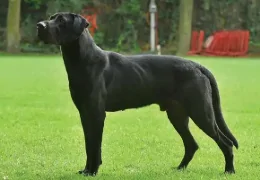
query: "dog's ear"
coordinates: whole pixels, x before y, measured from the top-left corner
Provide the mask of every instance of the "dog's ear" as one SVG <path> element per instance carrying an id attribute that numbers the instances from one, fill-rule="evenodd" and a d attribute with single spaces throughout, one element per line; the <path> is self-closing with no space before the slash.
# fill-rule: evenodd
<path id="1" fill-rule="evenodd" d="M 74 31 L 78 34 L 81 34 L 84 30 L 86 28 L 89 26 L 89 22 L 83 17 L 80 15 L 76 14 L 72 14 L 74 19 L 73 23 L 73 27 Z"/>

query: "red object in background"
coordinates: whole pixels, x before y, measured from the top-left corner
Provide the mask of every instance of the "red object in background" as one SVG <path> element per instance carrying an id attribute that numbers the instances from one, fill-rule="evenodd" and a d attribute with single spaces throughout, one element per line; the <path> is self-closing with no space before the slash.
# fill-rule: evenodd
<path id="1" fill-rule="evenodd" d="M 188 53 L 189 55 L 194 54 L 198 54 L 202 51 L 204 39 L 204 31 L 200 30 L 202 31 L 193 31 L 191 37 L 191 44 L 190 51 Z"/>
<path id="2" fill-rule="evenodd" d="M 95 31 L 98 29 L 97 22 L 97 11 L 96 9 L 87 7 L 88 8 L 83 9 L 83 13 L 81 15 L 86 19 L 87 19 L 90 24 L 90 26 L 88 28 L 92 36 L 94 36 Z"/>
<path id="3" fill-rule="evenodd" d="M 229 33 L 226 31 L 220 31 L 222 32 L 217 32 L 213 34 L 213 39 L 211 43 L 202 53 L 206 55 L 221 55 L 219 56 L 227 55 L 228 49 L 230 45 L 229 44 Z"/>
<path id="4" fill-rule="evenodd" d="M 206 55 L 215 56 L 244 56 L 247 54 L 248 50 L 249 38 L 250 34 L 249 31 L 245 30 L 231 30 L 229 31 L 219 31 L 213 34 L 213 39 L 211 43 L 207 48 L 203 50 L 202 54 Z"/>
<path id="5" fill-rule="evenodd" d="M 232 56 L 241 56 L 246 55 L 247 51 L 248 51 L 249 37 L 250 34 L 249 31 L 245 31 L 239 30 L 238 31 L 234 31 L 232 34 L 230 41 L 233 42 L 230 49 L 229 50 L 229 54 Z"/>

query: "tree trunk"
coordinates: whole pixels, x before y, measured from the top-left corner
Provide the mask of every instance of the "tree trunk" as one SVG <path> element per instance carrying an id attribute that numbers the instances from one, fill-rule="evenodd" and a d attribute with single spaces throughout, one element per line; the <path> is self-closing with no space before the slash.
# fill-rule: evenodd
<path id="1" fill-rule="evenodd" d="M 186 54 L 188 53 L 190 46 L 191 35 L 192 25 L 192 18 L 193 4 L 193 0 L 181 0 L 180 3 L 180 10 L 179 29 L 179 33 L 178 46 L 177 55 L 182 56 L 188 55 Z"/>
<path id="2" fill-rule="evenodd" d="M 21 0 L 9 0 L 8 10 L 7 23 L 7 52 L 14 53 L 16 53 L 20 51 L 20 12 Z"/>

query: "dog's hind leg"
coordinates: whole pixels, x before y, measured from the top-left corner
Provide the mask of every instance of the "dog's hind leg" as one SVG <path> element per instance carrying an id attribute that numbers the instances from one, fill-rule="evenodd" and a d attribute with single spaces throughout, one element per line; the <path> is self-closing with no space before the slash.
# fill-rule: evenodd
<path id="1" fill-rule="evenodd" d="M 183 158 L 181 162 L 178 167 L 178 169 L 183 169 L 187 167 L 189 163 L 192 159 L 195 153 L 198 149 L 198 146 L 191 133 L 188 126 L 189 120 L 189 118 L 186 113 L 182 105 L 177 102 L 173 102 L 166 110 L 168 118 L 174 127 L 181 137 L 185 148 L 185 153 Z"/>
<path id="2" fill-rule="evenodd" d="M 201 78 L 196 82 L 192 84 L 189 89 L 188 97 L 186 97 L 186 102 L 185 106 L 188 111 L 188 114 L 197 126 L 205 133 L 214 140 L 222 151 L 224 155 L 225 159 L 225 172 L 228 173 L 235 173 L 235 171 L 233 163 L 233 151 L 232 147 L 233 145 L 232 141 L 223 134 L 217 125 L 215 118 L 213 107 L 212 103 L 211 90 L 208 80 L 205 78 Z"/>

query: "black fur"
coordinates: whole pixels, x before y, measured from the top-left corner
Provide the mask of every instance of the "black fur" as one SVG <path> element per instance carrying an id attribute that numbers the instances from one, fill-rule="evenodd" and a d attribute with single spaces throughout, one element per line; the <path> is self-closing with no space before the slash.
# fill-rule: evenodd
<path id="1" fill-rule="evenodd" d="M 105 51 L 99 48 L 94 42 L 87 29 L 83 29 L 89 25 L 86 20 L 80 16 L 70 13 L 58 13 L 48 21 L 43 21 L 48 25 L 45 27 L 38 23 L 39 38 L 46 43 L 60 44 L 63 58 L 68 77 L 70 91 L 72 99 L 79 112 L 84 132 L 87 158 L 85 169 L 79 172 L 88 175 L 95 175 L 98 171 L 100 164 L 102 164 L 101 155 L 101 149 L 103 129 L 106 113 L 133 108 L 138 108 L 154 104 L 158 104 L 161 111 L 166 111 L 168 117 L 170 121 L 182 138 L 185 148 L 185 154 L 178 168 L 179 169 L 186 168 L 193 157 L 198 147 L 188 127 L 189 117 L 193 120 L 197 126 L 216 142 L 223 153 L 225 158 L 225 172 L 234 173 L 233 156 L 232 146 L 238 147 L 237 141 L 228 128 L 221 113 L 219 92 L 216 81 L 211 72 L 204 67 L 192 61 L 184 59 L 179 57 L 167 55 L 124 55 L 109 51 Z M 63 17 L 63 21 L 58 19 Z"/>

